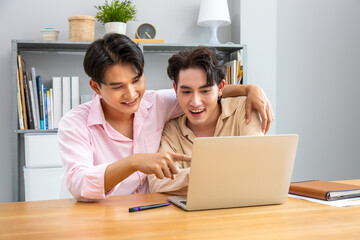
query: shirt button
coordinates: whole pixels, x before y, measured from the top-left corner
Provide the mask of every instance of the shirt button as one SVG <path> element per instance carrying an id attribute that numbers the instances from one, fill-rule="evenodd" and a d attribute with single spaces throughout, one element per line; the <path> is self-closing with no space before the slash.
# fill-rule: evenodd
<path id="1" fill-rule="evenodd" d="M 139 193 L 139 191 L 140 190 L 136 189 L 136 193 Z"/>
<path id="2" fill-rule="evenodd" d="M 142 181 L 143 183 L 145 180 L 145 178 L 143 178 Z"/>

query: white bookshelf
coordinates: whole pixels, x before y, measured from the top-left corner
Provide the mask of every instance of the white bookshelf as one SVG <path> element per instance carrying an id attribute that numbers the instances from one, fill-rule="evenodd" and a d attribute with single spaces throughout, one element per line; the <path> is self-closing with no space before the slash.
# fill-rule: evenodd
<path id="1" fill-rule="evenodd" d="M 47 135 L 52 134 L 56 134 L 57 129 L 43 130 L 19 130 L 18 124 L 17 99 L 17 54 L 21 54 L 23 59 L 26 61 L 28 72 L 31 66 L 36 67 L 37 75 L 41 75 L 43 80 L 49 80 L 53 76 L 68 76 L 75 75 L 80 77 L 80 95 L 89 95 L 94 93 L 88 85 L 89 78 L 85 73 L 82 66 L 83 62 L 83 58 L 88 47 L 91 42 L 44 41 L 18 40 L 12 40 L 12 56 L 11 60 L 12 76 L 12 107 L 13 137 L 12 141 L 13 151 L 13 201 L 21 201 L 25 200 L 24 170 L 25 162 L 25 148 L 24 135 L 29 133 L 34 134 L 42 134 Z M 246 46 L 237 44 L 221 44 L 217 45 L 195 44 L 176 44 L 164 43 L 160 44 L 138 43 L 144 53 L 145 59 L 145 74 L 147 82 L 147 89 L 152 89 L 171 88 L 171 83 L 166 74 L 167 59 L 175 53 L 184 49 L 195 47 L 201 45 L 216 48 L 218 52 L 222 55 L 225 61 L 231 60 L 232 55 L 241 49 L 243 56 L 244 75 L 242 75 L 246 84 Z M 52 176 L 51 175 L 45 173 L 44 176 Z M 53 182 L 51 178 L 48 182 Z M 46 195 L 41 197 L 46 199 Z"/>

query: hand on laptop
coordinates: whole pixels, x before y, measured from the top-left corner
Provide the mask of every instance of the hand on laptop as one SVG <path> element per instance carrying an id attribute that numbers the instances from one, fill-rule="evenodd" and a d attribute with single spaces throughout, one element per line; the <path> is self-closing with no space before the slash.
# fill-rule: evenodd
<path id="1" fill-rule="evenodd" d="M 186 155 L 173 153 L 169 152 L 164 153 L 149 153 L 137 154 L 133 155 L 133 162 L 135 169 L 142 172 L 146 174 L 155 174 L 156 178 L 162 179 L 165 177 L 174 179 L 174 174 L 179 173 L 179 168 L 176 166 L 175 161 L 184 161 L 191 162 L 191 157 Z"/>

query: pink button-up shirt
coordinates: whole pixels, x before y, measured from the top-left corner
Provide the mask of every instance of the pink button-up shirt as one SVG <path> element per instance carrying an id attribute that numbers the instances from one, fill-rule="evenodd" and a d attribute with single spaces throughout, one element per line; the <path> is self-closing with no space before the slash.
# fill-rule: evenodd
<path id="1" fill-rule="evenodd" d="M 141 101 L 139 108 L 134 117 L 133 139 L 127 138 L 111 127 L 111 126 L 105 119 L 100 102 L 101 96 L 95 95 L 91 101 L 76 107 L 66 114 L 60 121 L 58 133 L 58 139 L 60 146 L 60 150 L 65 170 L 66 185 L 68 189 L 75 198 L 79 200 L 96 199 L 102 199 L 111 194 L 117 195 L 149 192 L 147 175 L 138 171 L 134 173 L 117 185 L 109 192 L 105 193 L 104 186 L 104 178 L 105 170 L 110 163 L 120 160 L 130 155 L 138 153 L 154 153 L 158 151 L 162 130 L 167 120 L 179 116 L 182 112 L 177 102 L 176 96 L 173 90 L 162 90 L 158 91 L 146 91 Z"/>

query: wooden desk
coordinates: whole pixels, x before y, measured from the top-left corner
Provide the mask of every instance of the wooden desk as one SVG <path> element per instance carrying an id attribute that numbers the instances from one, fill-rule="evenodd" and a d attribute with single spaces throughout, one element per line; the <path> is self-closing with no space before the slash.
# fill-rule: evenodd
<path id="1" fill-rule="evenodd" d="M 173 205 L 166 207 L 139 212 L 129 213 L 128 207 L 166 202 L 166 195 L 158 194 L 141 194 L 135 195 L 115 196 L 97 203 L 78 203 L 73 199 L 29 202 L 7 203 L 0 204 L 0 239 L 140 239 L 291 239 L 360 239 L 360 206 L 347 207 L 341 208 L 309 202 L 302 200 L 289 198 L 286 204 L 278 205 L 191 212 L 186 212 Z M 343 181 L 360 185 L 360 180 Z"/>

